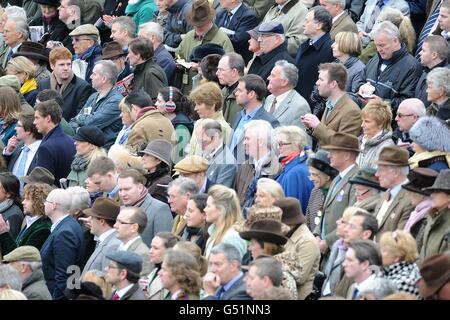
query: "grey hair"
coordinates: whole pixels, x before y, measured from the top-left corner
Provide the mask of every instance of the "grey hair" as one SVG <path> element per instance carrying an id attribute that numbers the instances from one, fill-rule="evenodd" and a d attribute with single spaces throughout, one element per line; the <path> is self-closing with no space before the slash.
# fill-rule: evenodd
<path id="1" fill-rule="evenodd" d="M 440 89 L 442 88 L 445 92 L 448 97 L 450 94 L 450 71 L 448 68 L 444 67 L 433 68 L 428 74 L 427 77 L 427 84 L 431 86 L 432 88 L 436 89 Z"/>
<path id="2" fill-rule="evenodd" d="M 56 202 L 61 206 L 63 210 L 67 212 L 67 211 L 71 210 L 72 204 L 72 193 L 69 191 L 65 189 L 54 189 L 48 194 L 47 199 L 49 199 Z"/>
<path id="3" fill-rule="evenodd" d="M 116 83 L 119 73 L 115 63 L 109 60 L 101 60 L 96 63 L 96 65 L 101 65 L 101 71 L 102 75 L 106 77 L 109 84 L 113 85 Z"/>
<path id="4" fill-rule="evenodd" d="M 202 119 L 201 127 L 203 132 L 206 136 L 210 138 L 214 136 L 215 134 L 219 134 L 218 135 L 221 140 L 223 138 L 223 134 L 221 124 L 217 121 L 210 119 Z"/>
<path id="5" fill-rule="evenodd" d="M 140 207 L 136 207 L 130 206 L 132 207 L 126 207 L 121 210 L 129 210 L 132 212 L 131 221 L 133 223 L 135 223 L 139 225 L 138 232 L 140 234 L 142 234 L 148 223 L 148 219 L 146 214 L 142 208 Z"/>
<path id="6" fill-rule="evenodd" d="M 394 282 L 386 278 L 379 277 L 375 277 L 372 281 L 371 280 L 366 288 L 365 286 L 365 290 L 361 291 L 360 295 L 365 295 L 370 294 L 374 296 L 375 300 L 381 300 L 387 296 L 393 294 L 397 292 L 397 288 Z"/>
<path id="7" fill-rule="evenodd" d="M 16 23 L 16 28 L 15 26 L 16 32 L 17 32 L 21 33 L 24 40 L 27 40 L 29 37 L 29 30 L 27 21 L 22 19 L 17 19 L 13 21 Z"/>
<path id="8" fill-rule="evenodd" d="M 275 63 L 275 66 L 280 66 L 281 68 L 282 76 L 283 78 L 288 80 L 289 87 L 293 88 L 297 85 L 298 79 L 298 69 L 294 64 L 290 63 L 285 60 L 280 60 Z"/>
<path id="9" fill-rule="evenodd" d="M 301 150 L 306 146 L 308 139 L 306 132 L 302 129 L 296 126 L 282 126 L 275 129 L 275 134 L 276 140 L 278 140 L 277 138 L 279 134 L 283 134 L 287 136 L 289 142 L 296 146 L 299 150 Z"/>
<path id="10" fill-rule="evenodd" d="M 346 0 L 328 0 L 329 2 L 329 3 L 337 5 L 343 9 L 345 9 L 346 5 Z"/>
<path id="11" fill-rule="evenodd" d="M 240 266 L 242 261 L 242 257 L 238 249 L 234 246 L 230 244 L 226 243 L 220 243 L 212 248 L 210 255 L 214 254 L 215 255 L 219 254 L 223 254 L 226 258 L 228 262 L 237 261 L 239 266 Z"/>
<path id="12" fill-rule="evenodd" d="M 185 177 L 180 177 L 176 179 L 169 183 L 168 187 L 170 190 L 170 188 L 175 186 L 179 188 L 179 191 L 180 195 L 185 195 L 188 193 L 192 195 L 198 193 L 199 189 L 196 183 L 193 179 Z"/>
<path id="13" fill-rule="evenodd" d="M 277 287 L 281 285 L 283 279 L 282 264 L 277 260 L 273 257 L 263 257 L 255 260 L 250 263 L 250 267 L 254 266 L 256 270 L 255 271 L 257 275 L 261 278 L 268 277 L 272 282 L 273 286 Z"/>
<path id="14" fill-rule="evenodd" d="M 129 37 L 134 38 L 136 37 L 136 25 L 133 19 L 134 18 L 132 18 L 128 16 L 119 16 L 113 20 L 111 25 L 116 23 L 119 24 L 121 29 L 126 29 Z"/>
<path id="15" fill-rule="evenodd" d="M 7 15 L 8 21 L 9 19 L 16 20 L 20 19 L 25 21 L 27 20 L 27 16 L 26 12 L 23 8 L 16 6 L 9 6 L 5 8 L 5 14 Z"/>
<path id="16" fill-rule="evenodd" d="M 244 75 L 245 63 L 244 59 L 243 59 L 242 55 L 239 54 L 235 52 L 231 52 L 224 54 L 221 59 L 228 58 L 228 65 L 230 69 L 234 69 L 238 70 L 239 75 Z"/>
<path id="17" fill-rule="evenodd" d="M 140 25 L 140 30 L 144 31 L 144 32 L 148 37 L 151 33 L 155 34 L 155 35 L 160 42 L 163 42 L 164 38 L 164 31 L 163 27 L 159 24 L 154 22 L 148 22 Z"/>
<path id="18" fill-rule="evenodd" d="M 90 207 L 91 202 L 89 192 L 85 189 L 83 187 L 77 186 L 73 186 L 75 187 L 70 187 L 66 189 L 67 191 L 71 193 L 72 197 L 71 206 L 70 210 L 83 210 Z"/>
<path id="19" fill-rule="evenodd" d="M 410 111 L 410 112 L 419 116 L 420 117 L 422 117 L 426 115 L 426 109 L 424 104 L 420 99 L 416 98 L 409 98 L 404 100 L 403 100 L 401 104 L 406 104 L 407 102 L 407 106 L 406 106 Z"/>
<path id="20" fill-rule="evenodd" d="M 18 261 L 21 263 L 30 267 L 31 271 L 34 272 L 42 268 L 42 262 L 34 261 L 28 262 L 30 261 Z"/>
<path id="21" fill-rule="evenodd" d="M 268 121 L 262 120 L 253 120 L 244 125 L 244 128 L 245 132 L 249 131 L 253 133 L 251 134 L 256 134 L 257 138 L 259 138 L 266 139 L 267 145 L 268 148 L 272 150 L 272 143 L 273 131 L 274 131 L 271 125 Z"/>
<path id="22" fill-rule="evenodd" d="M 396 39 L 400 40 L 400 33 L 399 28 L 389 21 L 383 21 L 375 26 L 373 29 L 373 33 L 374 37 L 381 33 L 382 33 L 386 34 L 390 39 L 398 38 Z"/>
<path id="23" fill-rule="evenodd" d="M 0 288 L 4 288 L 4 287 L 8 286 L 12 289 L 20 291 L 22 290 L 22 280 L 19 273 L 15 268 L 8 264 L 3 264 L 1 265 L 0 266 Z"/>

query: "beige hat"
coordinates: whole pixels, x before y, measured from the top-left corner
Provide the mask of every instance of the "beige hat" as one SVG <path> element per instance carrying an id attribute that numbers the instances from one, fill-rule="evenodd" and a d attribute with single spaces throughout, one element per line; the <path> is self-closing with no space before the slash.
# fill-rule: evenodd
<path id="1" fill-rule="evenodd" d="M 209 162 L 205 159 L 200 156 L 196 155 L 188 155 L 183 159 L 178 162 L 174 167 L 174 171 L 179 174 L 191 174 L 208 171 L 207 170 L 209 165 Z"/>
<path id="2" fill-rule="evenodd" d="M 12 251 L 8 254 L 3 257 L 3 261 L 6 262 L 22 261 L 27 262 L 41 262 L 41 258 L 39 250 L 36 247 L 32 246 L 20 246 Z"/>
<path id="3" fill-rule="evenodd" d="M 69 34 L 71 37 L 85 35 L 93 37 L 97 39 L 99 38 L 99 32 L 97 28 L 94 25 L 90 24 L 84 24 L 80 26 L 79 26 L 76 28 Z"/>

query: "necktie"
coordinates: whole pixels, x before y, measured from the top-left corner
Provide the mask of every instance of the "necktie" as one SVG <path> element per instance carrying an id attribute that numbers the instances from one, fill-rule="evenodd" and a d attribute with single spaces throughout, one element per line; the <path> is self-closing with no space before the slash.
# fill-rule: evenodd
<path id="1" fill-rule="evenodd" d="M 118 294 L 116 293 L 118 292 L 114 293 L 114 295 L 113 295 L 111 300 L 120 300 L 120 298 Z"/>
<path id="2" fill-rule="evenodd" d="M 269 112 L 271 114 L 273 114 L 275 111 L 276 106 L 277 102 L 277 100 L 275 97 L 270 107 Z"/>
<path id="3" fill-rule="evenodd" d="M 359 292 L 358 288 L 355 288 L 353 292 L 352 299 L 353 300 L 354 300 L 358 297 L 359 293 Z"/>
<path id="4" fill-rule="evenodd" d="M 339 175 L 334 179 L 336 180 L 332 190 L 329 191 L 329 195 L 332 197 L 338 189 L 339 186 L 342 179 L 340 175 Z M 322 219 L 321 234 L 321 239 L 325 239 L 326 234 L 325 233 L 325 218 L 323 215 Z"/>
<path id="5" fill-rule="evenodd" d="M 416 51 L 416 58 L 419 59 L 420 57 L 419 55 L 423 45 L 424 40 L 434 31 L 433 28 L 438 18 L 442 2 L 442 0 L 429 17 L 424 26 L 421 33 L 420 34 L 418 43 Z"/>
<path id="6" fill-rule="evenodd" d="M 12 59 L 12 55 L 15 53 L 11 50 L 13 49 L 11 49 L 8 54 L 7 57 L 7 61 L 10 61 Z"/>
<path id="7" fill-rule="evenodd" d="M 224 286 L 221 286 L 217 292 L 215 296 L 216 300 L 221 300 L 222 295 L 224 294 L 226 290 L 225 291 Z"/>
<path id="8" fill-rule="evenodd" d="M 228 28 L 229 25 L 233 14 L 231 12 L 227 12 L 227 15 L 225 21 L 225 28 Z"/>
<path id="9" fill-rule="evenodd" d="M 16 174 L 17 177 L 21 177 L 25 175 L 25 171 L 26 163 L 28 158 L 28 154 L 30 150 L 28 146 L 24 146 L 22 150 L 22 154 L 20 160 L 20 161 L 17 167 Z"/>

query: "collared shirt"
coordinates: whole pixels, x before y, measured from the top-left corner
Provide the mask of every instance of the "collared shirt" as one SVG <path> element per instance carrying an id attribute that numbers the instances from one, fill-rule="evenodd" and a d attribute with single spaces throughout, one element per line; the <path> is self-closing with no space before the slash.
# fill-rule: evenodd
<path id="1" fill-rule="evenodd" d="M 241 118 L 235 130 L 232 138 L 231 149 L 235 149 L 234 148 L 240 140 L 244 132 L 244 126 L 253 119 L 255 115 L 262 106 L 263 105 L 259 105 L 257 108 L 248 114 L 246 113 L 245 109 L 241 110 Z"/>
<path id="2" fill-rule="evenodd" d="M 68 215 L 69 217 L 69 214 L 66 214 L 60 218 L 53 223 L 51 227 L 51 232 L 53 232 L 57 226 L 57 225 L 61 223 L 61 221 L 65 219 Z"/>
<path id="3" fill-rule="evenodd" d="M 131 284 L 121 289 L 116 291 L 116 292 L 120 299 L 122 299 L 123 296 L 132 288 L 134 284 Z"/>
<path id="4" fill-rule="evenodd" d="M 357 288 L 359 293 L 360 294 L 366 290 L 370 288 L 371 288 L 373 280 L 374 280 L 376 276 L 377 275 L 373 274 L 368 277 L 368 278 L 364 280 L 360 283 L 357 283 L 355 286 L 356 290 Z"/>
<path id="5" fill-rule="evenodd" d="M 312 45 L 314 45 L 321 37 L 325 35 L 325 33 L 323 34 L 319 35 L 321 36 L 314 37 L 314 38 L 309 40 L 309 44 Z"/>
<path id="6" fill-rule="evenodd" d="M 333 25 L 345 12 L 346 11 L 342 11 L 342 12 L 333 18 L 332 21 Z"/>
<path id="7" fill-rule="evenodd" d="M 291 89 L 281 94 L 280 95 L 275 97 L 276 98 L 276 102 L 274 111 L 276 111 L 287 97 L 294 89 Z"/>
<path id="8" fill-rule="evenodd" d="M 255 176 L 258 177 L 260 176 L 262 169 L 270 160 L 271 154 L 269 151 L 267 154 L 266 154 L 258 160 L 254 159 L 255 171 L 256 171 Z"/>
<path id="9" fill-rule="evenodd" d="M 223 146 L 222 144 L 218 144 L 220 145 L 214 150 L 210 153 L 206 155 L 205 154 L 205 159 L 210 160 L 214 157 Z"/>
<path id="10" fill-rule="evenodd" d="M 111 192 L 107 193 L 107 194 L 109 198 L 113 198 L 118 194 L 119 190 L 118 185 L 116 185 Z"/>
<path id="11" fill-rule="evenodd" d="M 388 190 L 389 193 L 390 191 L 391 199 L 395 198 L 402 188 L 401 188 L 404 184 L 408 183 L 408 181 L 407 179 L 403 181 L 403 182 L 396 186 L 391 189 Z"/>
<path id="12" fill-rule="evenodd" d="M 171 295 L 171 299 L 173 300 L 177 300 L 179 295 L 181 294 L 182 290 L 180 289 L 178 290 Z"/>
<path id="13" fill-rule="evenodd" d="M 353 164 L 341 172 L 339 172 L 339 176 L 340 176 L 342 180 L 350 170 L 351 171 L 356 164 Z"/>
<path id="14" fill-rule="evenodd" d="M 199 191 L 199 193 L 206 193 L 207 178 L 205 176 L 204 182 L 202 186 Z"/>
<path id="15" fill-rule="evenodd" d="M 41 217 L 39 216 L 35 216 L 31 217 L 27 215 L 25 216 L 26 224 L 26 229 L 27 229 L 35 222 Z"/>
<path id="16" fill-rule="evenodd" d="M 123 242 L 119 245 L 118 250 L 119 251 L 127 251 L 130 246 L 139 239 L 140 239 L 140 236 L 138 236 L 129 241 L 125 244 Z"/>
<path id="17" fill-rule="evenodd" d="M 234 15 L 237 11 L 242 5 L 242 1 L 240 4 L 230 11 L 229 11 L 231 14 L 231 16 L 230 21 Z"/>
<path id="18" fill-rule="evenodd" d="M 223 294 L 231 288 L 243 275 L 243 274 L 242 270 L 237 276 L 232 279 L 226 284 L 223 286 L 224 290 L 224 292 Z"/>
<path id="19" fill-rule="evenodd" d="M 94 238 L 98 243 L 99 246 L 105 239 L 116 231 L 114 228 L 112 228 L 103 233 L 99 236 L 97 237 L 96 235 Z"/>
<path id="20" fill-rule="evenodd" d="M 32 161 L 35 156 L 40 145 L 42 141 L 43 140 L 38 140 L 27 146 L 30 149 L 27 156 L 27 160 L 25 164 L 25 168 L 24 172 L 27 173 Z M 18 167 L 23 156 L 23 150 L 22 150 L 14 165 L 12 169 L 12 173 L 16 175 Z"/>
<path id="21" fill-rule="evenodd" d="M 338 101 L 341 99 L 342 95 L 337 98 L 338 99 L 332 100 L 327 100 L 326 102 L 326 106 L 329 111 L 328 114 L 331 113 L 331 112 L 334 108 Z"/>
<path id="22" fill-rule="evenodd" d="M 450 38 L 450 32 L 444 31 L 442 31 L 441 34 L 446 40 Z"/>

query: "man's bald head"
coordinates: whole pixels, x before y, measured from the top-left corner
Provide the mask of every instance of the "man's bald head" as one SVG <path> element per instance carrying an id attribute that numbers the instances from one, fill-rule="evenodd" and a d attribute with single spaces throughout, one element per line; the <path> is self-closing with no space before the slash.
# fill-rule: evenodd
<path id="1" fill-rule="evenodd" d="M 397 115 L 395 119 L 401 132 L 408 132 L 410 129 L 419 118 L 426 115 L 426 111 L 424 103 L 420 99 L 414 98 L 410 98 L 402 101 L 399 106 L 397 111 Z"/>

